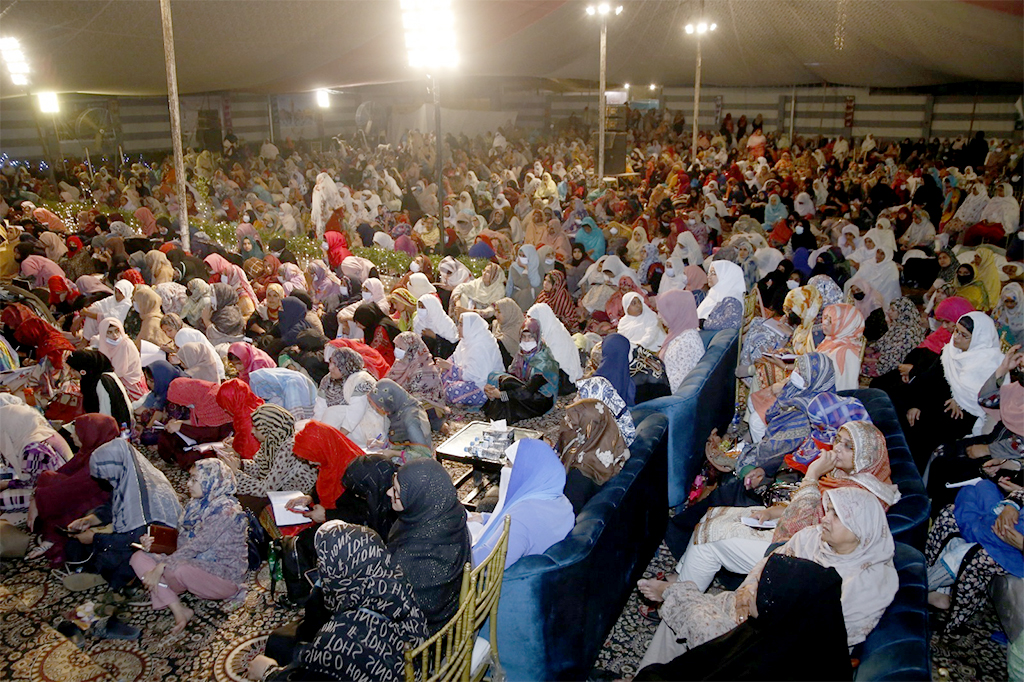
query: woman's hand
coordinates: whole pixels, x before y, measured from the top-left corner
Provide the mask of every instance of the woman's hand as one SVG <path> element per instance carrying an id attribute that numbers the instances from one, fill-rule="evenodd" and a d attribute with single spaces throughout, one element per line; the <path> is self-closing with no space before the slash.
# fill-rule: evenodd
<path id="1" fill-rule="evenodd" d="M 992 528 L 997 534 L 1013 529 L 1019 520 L 1019 511 L 1015 508 L 1009 505 L 1004 505 Z"/>
<path id="2" fill-rule="evenodd" d="M 944 412 L 949 412 L 954 419 L 961 419 L 963 416 L 963 411 L 953 398 L 949 398 L 944 404 Z"/>
<path id="3" fill-rule="evenodd" d="M 1024 359 L 1024 354 L 1020 354 L 1021 344 L 1016 344 L 1010 348 L 1003 358 L 996 372 L 997 378 L 1001 379 L 1010 371 L 1016 367 L 1020 366 L 1022 359 Z"/>
<path id="4" fill-rule="evenodd" d="M 261 680 L 269 668 L 279 665 L 276 660 L 264 655 L 258 655 L 249 663 L 247 671 L 247 677 L 251 680 L 257 681 Z"/>
<path id="5" fill-rule="evenodd" d="M 817 481 L 822 477 L 835 469 L 837 461 L 836 455 L 832 450 L 822 451 L 820 455 L 808 467 L 803 481 L 813 482 Z"/>
<path id="6" fill-rule="evenodd" d="M 165 430 L 169 433 L 175 433 L 179 432 L 183 423 L 181 420 L 169 420 L 165 426 Z"/>
<path id="7" fill-rule="evenodd" d="M 1019 551 L 1024 550 L 1024 536 L 1011 526 L 1001 526 L 998 522 L 993 525 L 992 529 L 999 538 Z"/>
<path id="8" fill-rule="evenodd" d="M 913 427 L 921 416 L 921 410 L 918 408 L 912 408 L 906 413 L 906 417 L 909 425 Z"/>
<path id="9" fill-rule="evenodd" d="M 165 566 L 165 563 L 158 563 L 157 565 L 143 576 L 143 584 L 147 589 L 152 590 L 156 588 L 161 581 Z"/>
<path id="10" fill-rule="evenodd" d="M 428 328 L 424 328 L 421 333 L 421 337 L 422 336 L 429 338 L 434 338 L 437 336 L 436 335 L 432 330 Z"/>
<path id="11" fill-rule="evenodd" d="M 771 385 L 770 388 L 772 395 L 777 397 L 781 393 L 785 386 L 787 382 L 783 381 L 784 382 L 778 382 Z"/>
<path id="12" fill-rule="evenodd" d="M 488 384 L 484 386 L 483 390 L 485 395 L 488 399 L 495 400 L 500 398 L 500 390 L 493 386 Z"/>
<path id="13" fill-rule="evenodd" d="M 986 444 L 976 444 L 967 447 L 966 452 L 967 456 L 972 459 L 979 459 L 988 457 L 990 453 L 990 447 Z"/>
<path id="14" fill-rule="evenodd" d="M 998 478 L 997 485 L 1006 494 L 1024 489 L 1019 485 L 1011 481 L 1010 477 L 1005 476 Z"/>
<path id="15" fill-rule="evenodd" d="M 741 624 L 751 617 L 756 618 L 758 614 L 757 612 L 756 601 L 757 596 L 756 591 L 757 587 L 756 583 L 746 583 L 738 588 L 735 593 L 735 615 L 737 624 Z"/>
<path id="16" fill-rule="evenodd" d="M 286 503 L 285 508 L 290 511 L 297 511 L 296 508 L 301 507 L 309 508 L 313 505 L 314 501 L 312 497 L 307 495 L 301 495 L 293 498 Z"/>
<path id="17" fill-rule="evenodd" d="M 142 546 L 144 551 L 149 552 L 151 549 L 154 539 L 151 535 L 147 534 L 142 536 L 139 540 L 139 544 Z"/>
<path id="18" fill-rule="evenodd" d="M 453 367 L 453 363 L 449 360 L 440 358 L 435 358 L 434 363 L 437 367 L 443 371 L 449 371 Z"/>
<path id="19" fill-rule="evenodd" d="M 304 516 L 314 522 L 318 523 L 322 523 L 326 522 L 326 508 L 319 504 L 316 504 L 310 508 L 308 512 L 299 512 Z"/>
<path id="20" fill-rule="evenodd" d="M 75 520 L 68 524 L 68 529 L 73 532 L 81 533 L 96 525 L 100 525 L 100 521 L 93 513 Z"/>
<path id="21" fill-rule="evenodd" d="M 765 472 L 762 468 L 758 467 L 752 470 L 743 480 L 745 488 L 748 490 L 752 490 L 761 485 L 765 477 Z"/>
<path id="22" fill-rule="evenodd" d="M 907 364 L 903 363 L 898 365 L 898 370 L 904 383 L 909 383 L 910 379 L 910 373 L 913 369 L 913 364 Z"/>
<path id="23" fill-rule="evenodd" d="M 763 522 L 774 520 L 781 518 L 785 511 L 786 506 L 782 505 L 774 505 L 766 509 L 758 510 L 751 513 L 750 517 Z"/>

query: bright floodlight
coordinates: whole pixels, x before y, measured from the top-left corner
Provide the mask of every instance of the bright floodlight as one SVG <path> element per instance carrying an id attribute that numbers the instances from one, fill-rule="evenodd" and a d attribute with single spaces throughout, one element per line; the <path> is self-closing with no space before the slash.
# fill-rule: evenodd
<path id="1" fill-rule="evenodd" d="M 25 62 L 26 60 L 23 52 L 19 49 L 10 49 L 1 51 L 6 62 Z"/>
<path id="2" fill-rule="evenodd" d="M 625 83 L 624 85 L 624 89 L 628 90 L 630 89 L 630 85 L 629 83 Z"/>
<path id="3" fill-rule="evenodd" d="M 330 92 L 326 89 L 319 89 L 316 93 L 316 97 L 317 105 L 321 108 L 330 108 Z"/>
<path id="4" fill-rule="evenodd" d="M 598 12 L 603 15 L 607 15 L 611 10 L 610 5 L 603 3 L 598 6 Z"/>
<path id="5" fill-rule="evenodd" d="M 717 29 L 717 25 L 716 23 L 712 23 L 709 28 L 711 30 L 709 31 L 714 31 Z"/>
<path id="6" fill-rule="evenodd" d="M 616 15 L 620 15 L 621 14 L 623 10 L 623 6 L 620 5 L 616 7 L 615 12 Z"/>
<path id="7" fill-rule="evenodd" d="M 0 39 L 0 51 L 18 50 L 20 47 L 19 41 L 16 38 L 12 37 L 5 37 Z"/>
<path id="8" fill-rule="evenodd" d="M 12 83 L 15 85 L 28 85 L 28 79 L 27 75 L 23 74 L 12 74 L 11 77 Z"/>
<path id="9" fill-rule="evenodd" d="M 454 18 L 450 0 L 402 0 L 403 24 L 410 67 L 428 69 L 457 66 L 459 57 L 456 46 Z"/>
<path id="10" fill-rule="evenodd" d="M 596 10 L 594 6 L 588 6 L 586 9 L 587 14 L 593 16 L 596 12 Z"/>
<path id="11" fill-rule="evenodd" d="M 31 71 L 27 62 L 7 62 L 7 68 L 11 74 L 27 74 Z"/>
<path id="12" fill-rule="evenodd" d="M 656 89 L 656 85 L 653 83 L 651 83 L 649 87 L 650 90 L 653 91 Z"/>
<path id="13" fill-rule="evenodd" d="M 687 24 L 685 27 L 685 32 L 688 34 L 693 34 L 694 32 L 694 28 L 693 24 Z"/>
<path id="14" fill-rule="evenodd" d="M 698 34 L 702 34 L 706 32 L 708 28 L 707 23 L 703 22 L 699 22 L 701 23 L 698 23 L 696 29 Z"/>
<path id="15" fill-rule="evenodd" d="M 58 97 L 56 93 L 52 92 L 42 92 L 37 95 L 39 108 L 42 113 L 49 113 L 54 114 L 59 113 L 60 110 Z"/>

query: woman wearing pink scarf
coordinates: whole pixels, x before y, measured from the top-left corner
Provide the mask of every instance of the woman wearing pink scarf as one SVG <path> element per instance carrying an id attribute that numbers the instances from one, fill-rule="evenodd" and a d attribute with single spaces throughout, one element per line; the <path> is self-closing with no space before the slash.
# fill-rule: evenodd
<path id="1" fill-rule="evenodd" d="M 158 227 L 154 216 L 150 209 L 146 207 L 140 207 L 134 211 L 134 215 L 138 222 L 143 235 L 150 237 L 158 231 Z"/>
<path id="2" fill-rule="evenodd" d="M 56 276 L 65 277 L 65 272 L 57 264 L 45 257 L 36 255 L 28 255 L 21 262 L 21 275 L 26 278 L 33 278 L 33 288 L 46 288 L 50 278 Z"/>
<path id="3" fill-rule="evenodd" d="M 244 320 L 255 311 L 255 307 L 258 300 L 244 272 L 241 267 L 233 264 L 222 256 L 215 253 L 206 257 L 204 261 L 210 269 L 211 273 L 220 275 L 220 281 L 234 288 L 239 297 L 238 305 Z"/>
<path id="4" fill-rule="evenodd" d="M 122 323 L 114 318 L 104 318 L 98 324 L 98 333 L 92 340 L 93 344 L 102 354 L 108 358 L 113 366 L 116 376 L 120 379 L 132 401 L 137 400 L 147 393 L 149 389 L 143 374 L 141 359 L 139 351 L 131 339 L 126 336 Z"/>

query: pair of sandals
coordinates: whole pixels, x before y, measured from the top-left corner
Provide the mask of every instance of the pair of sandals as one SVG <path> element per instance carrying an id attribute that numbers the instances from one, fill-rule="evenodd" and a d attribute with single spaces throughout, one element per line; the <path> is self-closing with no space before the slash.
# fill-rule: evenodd
<path id="1" fill-rule="evenodd" d="M 640 598 L 641 603 L 638 607 L 638 611 L 642 617 L 652 623 L 659 624 L 662 620 L 658 611 L 658 603 L 650 600 L 641 593 Z M 672 582 L 668 579 L 674 576 L 678 579 L 678 575 L 674 573 L 667 573 L 663 571 L 658 571 L 655 575 L 654 579 L 658 581 L 667 581 Z"/>

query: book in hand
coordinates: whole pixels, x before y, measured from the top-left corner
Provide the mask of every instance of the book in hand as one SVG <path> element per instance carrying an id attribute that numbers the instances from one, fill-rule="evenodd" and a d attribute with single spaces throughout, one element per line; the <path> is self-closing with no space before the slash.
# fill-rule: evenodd
<path id="1" fill-rule="evenodd" d="M 267 494 L 271 504 L 275 522 L 278 527 L 307 524 L 311 522 L 310 519 L 301 514 L 286 508 L 287 503 L 291 500 L 304 495 L 304 493 L 297 491 L 270 491 Z"/>
<path id="2" fill-rule="evenodd" d="M 776 528 L 778 524 L 778 520 L 768 520 L 762 521 L 752 517 L 741 517 L 740 520 L 744 525 L 757 529 L 772 529 Z"/>
<path id="3" fill-rule="evenodd" d="M 178 534 L 178 530 L 174 528 L 170 528 L 166 526 L 151 524 L 148 528 L 147 532 L 153 539 L 149 552 L 155 554 L 163 554 L 168 555 L 173 554 L 177 547 Z"/>

